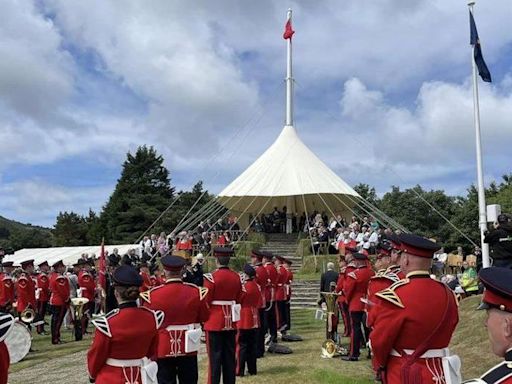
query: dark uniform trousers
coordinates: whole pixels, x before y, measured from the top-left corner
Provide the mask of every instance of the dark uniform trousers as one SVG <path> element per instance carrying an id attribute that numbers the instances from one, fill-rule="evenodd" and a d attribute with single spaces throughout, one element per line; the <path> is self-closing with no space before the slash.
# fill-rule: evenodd
<path id="1" fill-rule="evenodd" d="M 60 306 L 51 306 L 52 317 L 51 318 L 51 330 L 52 344 L 56 344 L 60 342 L 60 332 L 63 321 L 67 310 L 67 306 L 64 305 Z"/>
<path id="2" fill-rule="evenodd" d="M 265 325 L 267 329 L 266 329 L 264 333 L 266 334 L 268 330 L 271 337 L 271 342 L 277 342 L 277 318 L 276 313 L 277 311 L 275 302 L 271 302 L 271 303 L 270 307 L 266 309 L 266 320 Z"/>
<path id="3" fill-rule="evenodd" d="M 197 355 L 192 356 L 182 356 L 157 359 L 158 369 L 157 379 L 159 384 L 196 384 L 198 381 L 198 370 Z"/>
<path id="4" fill-rule="evenodd" d="M 236 331 L 206 331 L 209 362 L 209 371 L 208 384 L 220 384 L 222 375 L 222 384 L 234 384 L 236 379 L 236 357 L 235 353 L 236 335 Z"/>
<path id="5" fill-rule="evenodd" d="M 363 329 L 362 331 L 363 322 L 362 324 L 364 313 L 363 311 L 354 311 L 350 312 L 351 322 L 351 336 L 350 351 L 349 356 L 354 357 L 360 357 L 360 352 L 361 344 L 363 340 Z"/>
<path id="6" fill-rule="evenodd" d="M 266 315 L 265 308 L 260 308 L 259 310 L 260 328 L 258 328 L 257 336 L 256 344 L 257 342 L 257 357 L 259 358 L 264 356 L 265 348 L 265 337 L 267 328 L 268 328 L 266 324 Z"/>
<path id="7" fill-rule="evenodd" d="M 257 345 L 256 341 L 258 333 L 258 329 L 252 329 L 248 330 L 238 330 L 237 335 L 237 355 L 236 376 L 244 376 L 245 372 L 245 366 L 247 365 L 248 370 L 249 374 L 253 375 L 257 375 Z"/>
<path id="8" fill-rule="evenodd" d="M 277 301 L 276 304 L 278 312 L 278 318 L 277 322 L 279 331 L 283 331 L 287 329 L 286 310 L 286 301 Z"/>
<path id="9" fill-rule="evenodd" d="M 291 329 L 291 305 L 290 300 L 289 300 L 285 302 L 285 315 L 286 327 L 283 331 L 287 331 Z"/>
<path id="10" fill-rule="evenodd" d="M 340 310 L 342 317 L 344 325 L 344 331 L 343 336 L 346 337 L 351 337 L 351 321 L 350 314 L 348 309 L 348 305 L 345 303 L 341 303 L 340 306 Z"/>
<path id="11" fill-rule="evenodd" d="M 94 310 L 95 302 L 91 301 L 84 305 L 84 309 L 83 314 L 81 319 L 81 323 L 82 335 L 84 335 L 87 333 L 87 329 L 89 324 L 89 318 L 92 317 Z"/>
<path id="12" fill-rule="evenodd" d="M 37 320 L 39 321 L 43 321 L 43 323 L 39 325 L 37 325 L 37 333 L 39 334 L 44 332 L 44 319 L 46 315 L 48 303 L 47 301 L 37 301 Z"/>

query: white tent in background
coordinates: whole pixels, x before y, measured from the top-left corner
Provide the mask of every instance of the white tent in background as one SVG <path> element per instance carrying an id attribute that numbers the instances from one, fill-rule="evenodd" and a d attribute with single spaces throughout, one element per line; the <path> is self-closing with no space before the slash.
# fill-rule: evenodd
<path id="1" fill-rule="evenodd" d="M 90 257 L 94 254 L 98 259 L 100 256 L 101 248 L 100 244 L 95 246 L 58 247 L 46 248 L 28 248 L 19 250 L 11 255 L 7 255 L 4 259 L 4 261 L 13 261 L 17 265 L 24 261 L 33 259 L 35 266 L 45 261 L 46 261 L 51 265 L 59 260 L 63 260 L 64 264 L 69 265 L 76 263 L 83 253 L 87 253 Z M 139 246 L 132 244 L 127 244 L 123 245 L 105 245 L 105 249 L 109 254 L 112 253 L 114 248 L 118 249 L 120 255 L 127 254 L 128 250 L 134 248 L 138 252 Z"/>
<path id="2" fill-rule="evenodd" d="M 358 193 L 326 166 L 299 138 L 293 126 L 292 40 L 291 35 L 287 40 L 286 114 L 286 123 L 282 132 L 270 148 L 266 151 L 247 169 L 218 195 L 218 202 L 238 216 L 241 221 L 245 222 L 250 215 L 257 215 L 270 212 L 276 207 L 281 208 L 286 205 L 287 212 L 299 214 L 303 212 L 310 214 L 314 211 L 325 212 L 329 215 L 337 213 L 347 216 L 360 198 Z M 288 10 L 288 20 L 291 20 L 291 10 Z"/>

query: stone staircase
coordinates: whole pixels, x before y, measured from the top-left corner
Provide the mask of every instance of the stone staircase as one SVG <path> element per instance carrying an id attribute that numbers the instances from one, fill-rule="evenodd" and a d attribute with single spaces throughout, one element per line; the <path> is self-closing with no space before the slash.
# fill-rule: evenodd
<path id="1" fill-rule="evenodd" d="M 292 264 L 291 268 L 294 273 L 298 272 L 302 267 L 302 257 L 297 256 L 297 234 L 266 234 L 267 242 L 259 250 L 272 252 L 275 255 L 279 255 L 291 260 Z"/>
<path id="2" fill-rule="evenodd" d="M 302 267 L 302 257 L 297 256 L 298 243 L 296 234 L 267 234 L 267 241 L 265 245 L 260 248 L 260 250 L 272 252 L 275 255 L 279 255 L 291 260 L 292 262 L 292 270 L 295 274 L 300 271 Z M 292 297 L 291 308 L 297 309 L 300 308 L 316 308 L 319 295 L 319 281 L 299 281 L 297 280 L 292 283 Z"/>

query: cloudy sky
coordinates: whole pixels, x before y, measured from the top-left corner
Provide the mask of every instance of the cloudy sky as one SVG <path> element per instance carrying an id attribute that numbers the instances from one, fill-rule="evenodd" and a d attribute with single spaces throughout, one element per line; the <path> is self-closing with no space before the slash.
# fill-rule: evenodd
<path id="1" fill-rule="evenodd" d="M 301 137 L 335 172 L 352 185 L 363 182 L 374 185 L 381 194 L 394 185 L 405 187 L 418 184 L 460 195 L 475 178 L 474 140 L 468 14 L 465 1 L 428 0 L 334 1 L 262 1 L 218 0 L 214 1 L 140 0 L 111 1 L 51 0 L 47 1 L 5 0 L 1 2 L 0 42 L 0 140 L 3 149 L 0 164 L 0 215 L 32 224 L 52 226 L 59 211 L 70 210 L 85 214 L 90 207 L 98 211 L 106 201 L 117 180 L 125 154 L 142 144 L 153 145 L 165 158 L 175 187 L 186 190 L 201 178 L 212 192 L 219 192 L 270 145 L 282 129 L 284 114 L 285 43 L 282 36 L 287 7 L 294 9 L 294 76 L 296 80 L 296 127 Z M 487 182 L 511 171 L 512 125 L 512 7 L 509 0 L 479 1 L 475 14 L 485 58 L 495 81 L 491 85 L 480 82 L 485 175 Z"/>

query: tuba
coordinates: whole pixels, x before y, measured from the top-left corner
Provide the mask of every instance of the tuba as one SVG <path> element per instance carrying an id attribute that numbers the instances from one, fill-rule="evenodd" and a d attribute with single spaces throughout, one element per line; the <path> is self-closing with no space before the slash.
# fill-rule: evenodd
<path id="1" fill-rule="evenodd" d="M 322 345 L 322 357 L 328 358 L 332 358 L 336 353 L 338 348 L 336 343 L 334 339 L 336 338 L 335 333 L 336 333 L 335 324 L 333 324 L 333 317 L 336 316 L 337 310 L 337 301 L 339 294 L 335 292 L 321 292 L 322 296 L 324 297 L 327 309 L 326 338 Z"/>
<path id="2" fill-rule="evenodd" d="M 32 308 L 28 307 L 23 311 L 22 311 L 20 315 L 20 319 L 23 323 L 28 324 L 32 323 L 35 319 L 35 312 Z"/>
<path id="3" fill-rule="evenodd" d="M 84 314 L 84 307 L 89 301 L 89 299 L 81 297 L 71 298 L 71 305 L 73 313 L 74 325 L 74 333 L 76 341 L 82 340 L 83 336 L 82 322 L 82 318 Z"/>

